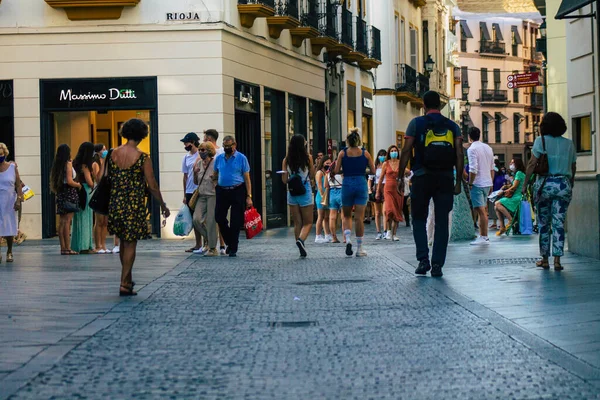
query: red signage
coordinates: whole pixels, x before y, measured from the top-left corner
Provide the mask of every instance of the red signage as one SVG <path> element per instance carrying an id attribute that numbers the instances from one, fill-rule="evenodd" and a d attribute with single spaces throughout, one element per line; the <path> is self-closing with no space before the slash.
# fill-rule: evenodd
<path id="1" fill-rule="evenodd" d="M 333 141 L 332 139 L 328 139 L 327 142 L 327 153 L 330 158 L 333 156 Z"/>
<path id="2" fill-rule="evenodd" d="M 507 77 L 508 82 L 507 85 L 508 89 L 515 89 L 527 87 L 535 87 L 540 85 L 539 72 L 532 72 L 530 73 L 514 74 Z"/>

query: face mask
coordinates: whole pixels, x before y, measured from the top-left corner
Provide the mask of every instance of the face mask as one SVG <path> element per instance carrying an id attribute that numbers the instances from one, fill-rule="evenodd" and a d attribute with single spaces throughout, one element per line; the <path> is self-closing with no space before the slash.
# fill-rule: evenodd
<path id="1" fill-rule="evenodd" d="M 379 156 L 379 160 L 381 163 L 385 162 L 385 156 Z"/>
<path id="2" fill-rule="evenodd" d="M 6 157 L 4 156 L 0 156 L 0 163 L 3 163 L 6 159 Z"/>
<path id="3" fill-rule="evenodd" d="M 108 152 L 108 150 L 104 150 L 105 151 L 102 151 L 101 156 L 104 160 L 107 156 Z"/>
<path id="4" fill-rule="evenodd" d="M 224 148 L 224 152 L 229 155 L 233 153 L 233 148 L 229 147 L 228 148 Z"/>
<path id="5" fill-rule="evenodd" d="M 390 156 L 392 159 L 396 159 L 398 156 L 398 152 L 394 151 L 392 151 L 391 153 L 390 151 Z"/>
<path id="6" fill-rule="evenodd" d="M 509 167 L 511 171 L 514 171 L 512 172 L 516 171 L 516 169 L 515 165 L 512 165 L 512 163 Z"/>
<path id="7" fill-rule="evenodd" d="M 325 171 L 329 171 L 330 170 L 330 166 L 325 166 L 324 169 Z"/>
<path id="8" fill-rule="evenodd" d="M 208 157 L 208 153 L 206 152 L 201 152 L 200 155 L 201 159 L 204 160 Z"/>
<path id="9" fill-rule="evenodd" d="M 498 168 L 496 167 L 494 167 L 494 171 L 497 172 L 498 172 Z"/>
<path id="10" fill-rule="evenodd" d="M 192 150 L 192 145 L 189 145 L 185 147 L 185 150 L 189 152 Z"/>

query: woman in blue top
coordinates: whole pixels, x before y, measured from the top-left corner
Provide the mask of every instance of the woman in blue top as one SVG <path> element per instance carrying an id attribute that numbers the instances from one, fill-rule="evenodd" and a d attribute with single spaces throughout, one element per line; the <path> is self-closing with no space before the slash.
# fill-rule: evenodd
<path id="1" fill-rule="evenodd" d="M 306 146 L 306 141 L 303 135 L 297 134 L 291 138 L 288 149 L 288 153 L 283 162 L 282 169 L 284 172 L 282 178 L 285 185 L 295 176 L 299 177 L 305 189 L 305 193 L 300 195 L 292 195 L 289 191 L 287 195 L 287 200 L 294 224 L 294 228 L 296 243 L 302 258 L 307 256 L 305 242 L 311 230 L 313 221 L 313 200 L 311 184 L 311 180 L 314 176 L 314 167 L 312 157 L 308 154 Z"/>
<path id="2" fill-rule="evenodd" d="M 353 253 L 351 239 L 352 213 L 354 207 L 357 247 L 357 257 L 363 257 L 368 254 L 363 250 L 362 243 L 364 232 L 364 218 L 365 210 L 368 200 L 368 190 L 367 181 L 365 176 L 366 168 L 369 167 L 371 174 L 376 172 L 371 155 L 364 149 L 359 148 L 361 141 L 358 128 L 353 128 L 347 138 L 348 147 L 339 153 L 335 168 L 336 175 L 343 168 L 344 174 L 344 178 L 342 186 L 342 207 L 344 223 L 344 234 L 346 241 L 346 255 L 352 257 Z"/>
<path id="3" fill-rule="evenodd" d="M 547 176 L 538 176 L 533 188 L 534 200 L 536 204 L 540 252 L 542 259 L 535 264 L 545 269 L 549 268 L 549 258 L 552 238 L 552 254 L 554 258 L 554 270 L 563 270 L 560 260 L 564 253 L 564 247 L 565 235 L 564 224 L 568 207 L 572 198 L 572 192 L 576 170 L 576 151 L 572 141 L 561 136 L 567 131 L 567 126 L 563 118 L 558 113 L 548 112 L 544 117 L 540 125 L 540 131 L 542 136 L 537 138 L 532 149 L 532 157 L 528 165 L 524 185 L 525 189 L 533 173 L 538 160 L 544 152 L 548 158 L 549 171 Z"/>

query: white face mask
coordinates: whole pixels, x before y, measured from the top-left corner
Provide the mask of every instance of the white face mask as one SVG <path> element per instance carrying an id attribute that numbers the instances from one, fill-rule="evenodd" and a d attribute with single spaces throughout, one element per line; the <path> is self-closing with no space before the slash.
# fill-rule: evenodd
<path id="1" fill-rule="evenodd" d="M 511 171 L 514 171 L 512 172 L 516 171 L 516 168 L 514 164 L 511 164 L 509 167 Z"/>

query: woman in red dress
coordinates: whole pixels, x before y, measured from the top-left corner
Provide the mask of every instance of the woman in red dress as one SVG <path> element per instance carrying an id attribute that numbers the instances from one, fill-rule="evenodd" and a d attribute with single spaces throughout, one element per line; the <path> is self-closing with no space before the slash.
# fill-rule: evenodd
<path id="1" fill-rule="evenodd" d="M 402 179 L 404 174 L 399 174 L 400 163 L 399 160 L 399 151 L 397 145 L 393 145 L 389 147 L 387 154 L 387 160 L 383 163 L 382 172 L 378 184 L 377 193 L 377 197 L 381 199 L 382 189 L 383 185 L 384 211 L 385 218 L 388 222 L 388 227 L 391 228 L 391 237 L 386 236 L 386 239 L 390 240 L 399 241 L 399 239 L 396 235 L 398 223 L 404 221 L 403 212 L 403 207 L 404 199 L 399 190 L 399 185 L 403 185 Z M 382 183 L 385 177 L 385 185 Z"/>

